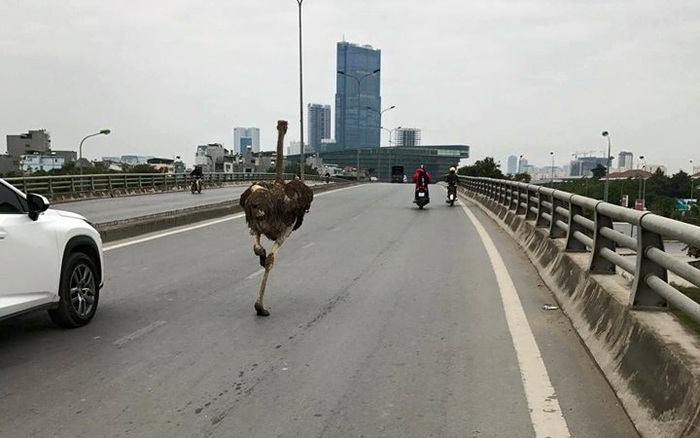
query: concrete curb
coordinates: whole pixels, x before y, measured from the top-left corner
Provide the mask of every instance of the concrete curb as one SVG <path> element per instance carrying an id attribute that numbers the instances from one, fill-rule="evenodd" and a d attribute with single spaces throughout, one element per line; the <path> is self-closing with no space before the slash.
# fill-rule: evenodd
<path id="1" fill-rule="evenodd" d="M 161 213 L 116 221 L 101 223 L 95 225 L 102 238 L 103 242 L 112 242 L 118 240 L 130 238 L 149 233 L 155 232 L 239 213 L 243 211 L 239 204 L 239 198 L 231 200 L 203 206 L 199 206 L 181 210 Z M 354 184 L 356 183 L 342 183 L 318 184 L 310 186 L 314 193 L 318 193 Z"/>
<path id="2" fill-rule="evenodd" d="M 524 250 L 557 300 L 607 379 L 642 437 L 657 438 L 700 437 L 700 343 L 697 335 L 689 330 L 670 313 L 632 310 L 628 307 L 630 281 L 618 275 L 594 275 L 587 272 L 589 253 L 565 253 L 563 239 L 551 239 L 546 230 L 535 228 L 534 223 L 483 196 L 467 192 L 467 196 L 513 237 Z"/>

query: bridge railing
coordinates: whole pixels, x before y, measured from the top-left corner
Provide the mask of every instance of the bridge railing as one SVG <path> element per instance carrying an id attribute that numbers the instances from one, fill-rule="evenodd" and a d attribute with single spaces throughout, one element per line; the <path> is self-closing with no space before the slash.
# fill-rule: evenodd
<path id="1" fill-rule="evenodd" d="M 164 190 L 190 185 L 191 177 L 187 174 L 161 173 L 107 173 L 109 174 L 69 175 L 30 177 L 32 176 L 5 178 L 9 183 L 26 193 L 36 193 L 48 196 L 78 194 L 96 192 L 110 192 L 116 190 L 126 190 L 149 189 Z M 203 178 L 205 184 L 218 184 L 264 180 L 271 180 L 275 178 L 275 173 L 204 173 Z M 307 175 L 306 178 L 310 180 L 317 180 L 321 177 L 314 175 Z M 292 179 L 294 174 L 285 174 L 285 179 Z"/>
<path id="2" fill-rule="evenodd" d="M 564 239 L 566 252 L 589 252 L 588 271 L 597 274 L 615 274 L 618 267 L 635 278 L 630 288 L 629 305 L 634 308 L 665 309 L 669 303 L 687 315 L 696 322 L 700 323 L 700 305 L 678 290 L 668 279 L 668 272 L 673 273 L 700 288 L 700 270 L 664 252 L 664 239 L 672 239 L 694 247 L 700 247 L 700 227 L 673 220 L 647 212 L 635 210 L 563 191 L 521 182 L 473 177 L 460 177 L 460 184 L 471 192 L 506 207 L 517 215 L 524 215 L 526 220 L 532 220 L 537 228 L 543 228 L 552 239 Z M 628 236 L 614 229 L 613 222 L 623 222 L 638 228 L 636 238 Z M 633 257 L 621 254 L 619 248 L 626 249 Z"/>

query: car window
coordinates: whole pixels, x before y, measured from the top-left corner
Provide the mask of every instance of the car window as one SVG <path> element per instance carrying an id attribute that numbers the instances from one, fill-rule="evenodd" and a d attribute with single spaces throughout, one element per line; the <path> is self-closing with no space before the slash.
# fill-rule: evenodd
<path id="1" fill-rule="evenodd" d="M 28 210 L 26 200 L 17 195 L 13 190 L 2 184 L 0 184 L 0 214 L 25 214 Z"/>

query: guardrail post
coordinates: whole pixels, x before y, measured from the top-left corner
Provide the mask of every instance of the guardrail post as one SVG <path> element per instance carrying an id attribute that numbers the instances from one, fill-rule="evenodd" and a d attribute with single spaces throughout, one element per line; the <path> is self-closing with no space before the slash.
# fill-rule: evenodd
<path id="1" fill-rule="evenodd" d="M 519 191 L 518 187 L 514 184 L 509 184 L 509 192 L 510 196 L 508 204 L 508 210 L 517 210 Z"/>
<path id="2" fill-rule="evenodd" d="M 517 183 L 518 190 L 517 191 L 516 213 L 517 215 L 526 214 L 526 211 L 527 205 L 523 206 L 522 203 L 522 195 L 528 196 L 528 191 L 526 187 L 522 187 L 520 183 Z"/>
<path id="3" fill-rule="evenodd" d="M 589 271 L 598 274 L 615 274 L 616 270 L 615 264 L 607 260 L 600 255 L 601 250 L 605 248 L 615 252 L 615 242 L 609 239 L 604 237 L 600 234 L 600 230 L 605 227 L 613 229 L 613 222 L 611 218 L 600 213 L 598 206 L 605 201 L 601 201 L 596 204 L 594 215 L 595 213 L 593 244 L 589 266 Z"/>
<path id="4" fill-rule="evenodd" d="M 655 275 L 664 282 L 668 282 L 668 274 L 665 268 L 647 258 L 646 253 L 650 248 L 657 248 L 664 252 L 663 236 L 645 229 L 642 224 L 643 217 L 650 213 L 646 212 L 640 219 L 640 223 L 637 233 L 637 255 L 635 271 L 635 276 L 630 296 L 630 305 L 634 307 L 646 307 L 663 308 L 667 307 L 667 303 L 665 299 L 647 285 L 646 280 L 649 275 Z"/>
<path id="5" fill-rule="evenodd" d="M 53 195 L 53 178 L 49 177 L 48 184 L 48 193 L 51 195 Z"/>
<path id="6" fill-rule="evenodd" d="M 583 216 L 583 207 L 576 205 L 572 202 L 573 194 L 569 198 L 569 211 L 568 232 L 565 250 L 569 252 L 583 252 L 587 251 L 587 246 L 574 237 L 574 232 L 579 232 L 585 234 L 586 228 L 574 221 L 575 216 Z"/>
<path id="7" fill-rule="evenodd" d="M 525 220 L 537 219 L 537 214 L 531 210 L 535 205 L 535 200 L 533 199 L 535 194 L 530 188 L 529 184 L 526 191 L 527 196 L 527 200 L 525 214 Z"/>
<path id="8" fill-rule="evenodd" d="M 556 210 L 560 207 L 563 208 L 565 205 L 564 201 L 555 196 L 556 191 L 552 195 L 552 208 L 549 235 L 550 238 L 560 238 L 566 236 L 566 231 L 556 226 L 557 221 L 565 221 L 567 218 Z"/>
<path id="9" fill-rule="evenodd" d="M 549 200 L 551 203 L 553 197 L 550 195 L 543 194 L 540 189 L 538 191 L 538 210 L 536 220 L 536 228 L 544 228 L 548 226 L 547 219 L 543 216 L 544 210 L 543 201 Z"/>

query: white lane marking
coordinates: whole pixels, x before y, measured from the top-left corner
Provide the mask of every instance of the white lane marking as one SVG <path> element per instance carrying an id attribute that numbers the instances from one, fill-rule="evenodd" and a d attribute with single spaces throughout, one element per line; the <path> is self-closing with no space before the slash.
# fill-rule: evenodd
<path id="1" fill-rule="evenodd" d="M 264 273 L 264 269 L 261 269 L 253 273 L 246 277 L 246 280 L 252 279 Z"/>
<path id="2" fill-rule="evenodd" d="M 240 218 L 246 215 L 243 213 L 239 213 L 235 215 L 209 221 L 186 227 L 180 228 L 174 230 L 152 235 L 142 238 L 131 240 L 124 242 L 104 246 L 102 251 L 108 251 L 134 245 L 161 238 L 202 228 Z M 332 193 L 359 187 L 360 185 L 326 191 L 319 194 L 315 194 L 314 197 L 323 196 Z"/>
<path id="3" fill-rule="evenodd" d="M 159 320 L 161 321 L 156 321 L 132 333 L 121 338 L 114 342 L 114 346 L 121 347 L 128 342 L 138 338 L 154 330 L 158 327 L 166 323 L 166 321 Z"/>
<path id="4" fill-rule="evenodd" d="M 313 246 L 314 244 L 315 246 L 315 242 L 310 242 L 306 244 L 301 248 L 303 249 L 307 249 Z"/>
<path id="5" fill-rule="evenodd" d="M 334 227 L 332 228 L 328 231 L 337 232 L 341 230 L 341 227 Z"/>
<path id="6" fill-rule="evenodd" d="M 516 289 L 497 248 L 483 226 L 472 212 L 465 205 L 461 206 L 476 229 L 486 250 L 495 273 L 501 296 L 509 329 L 514 345 L 533 426 L 537 438 L 552 437 L 562 438 L 571 436 L 562 413 L 540 352 L 524 311 Z"/>

